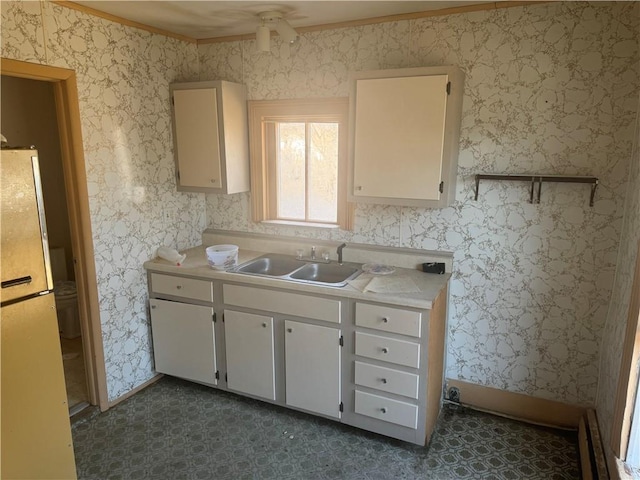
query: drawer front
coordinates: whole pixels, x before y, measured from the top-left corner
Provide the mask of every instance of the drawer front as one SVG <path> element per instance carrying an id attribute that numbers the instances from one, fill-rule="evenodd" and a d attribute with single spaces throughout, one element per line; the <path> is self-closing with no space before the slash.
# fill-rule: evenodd
<path id="1" fill-rule="evenodd" d="M 154 293 L 170 295 L 213 303 L 213 285 L 212 281 L 193 279 L 169 275 L 151 273 L 151 288 Z"/>
<path id="2" fill-rule="evenodd" d="M 397 394 L 416 399 L 418 398 L 418 391 L 419 379 L 418 375 L 356 361 L 355 364 L 355 384 L 377 389 L 383 391 Z"/>
<path id="3" fill-rule="evenodd" d="M 341 301 L 337 299 L 322 298 L 300 294 L 226 284 L 223 287 L 224 304 L 267 311 L 336 323 L 341 323 Z"/>
<path id="4" fill-rule="evenodd" d="M 417 428 L 418 407 L 415 405 L 355 390 L 355 412 L 359 414 L 364 415 L 413 429 Z"/>
<path id="5" fill-rule="evenodd" d="M 419 368 L 420 349 L 420 345 L 417 343 L 393 339 L 382 336 L 368 334 L 360 332 L 356 332 L 355 345 L 356 355 L 362 356 L 388 362 L 415 368 Z"/>
<path id="6" fill-rule="evenodd" d="M 421 320 L 422 314 L 418 312 L 389 307 L 377 305 L 361 303 L 356 303 L 355 324 L 360 326 L 400 334 L 417 337 L 421 337 Z"/>

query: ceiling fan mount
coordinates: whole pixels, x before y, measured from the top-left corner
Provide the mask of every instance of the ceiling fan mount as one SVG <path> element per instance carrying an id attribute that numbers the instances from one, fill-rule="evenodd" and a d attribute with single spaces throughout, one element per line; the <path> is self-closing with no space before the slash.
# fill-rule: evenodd
<path id="1" fill-rule="evenodd" d="M 266 11 L 258 14 L 262 24 L 257 27 L 256 36 L 256 43 L 258 51 L 266 52 L 270 52 L 270 28 L 266 24 L 274 24 L 275 29 L 283 40 L 288 43 L 293 43 L 299 38 L 297 31 L 289 24 L 287 20 L 283 18 L 283 14 L 278 11 Z"/>

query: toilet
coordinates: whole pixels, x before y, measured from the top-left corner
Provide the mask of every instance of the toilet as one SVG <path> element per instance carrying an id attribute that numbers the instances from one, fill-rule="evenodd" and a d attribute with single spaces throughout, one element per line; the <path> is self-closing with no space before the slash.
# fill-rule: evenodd
<path id="1" fill-rule="evenodd" d="M 78 310 L 76 285 L 74 281 L 69 281 L 68 278 L 65 253 L 64 248 L 60 247 L 52 247 L 50 250 L 50 258 L 52 274 L 54 286 L 54 292 L 60 336 L 67 339 L 78 338 L 81 334 Z"/>

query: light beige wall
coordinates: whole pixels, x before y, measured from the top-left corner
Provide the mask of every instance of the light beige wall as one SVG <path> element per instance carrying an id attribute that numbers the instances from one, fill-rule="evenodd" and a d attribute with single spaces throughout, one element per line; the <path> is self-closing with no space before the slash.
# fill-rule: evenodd
<path id="1" fill-rule="evenodd" d="M 359 204 L 356 209 L 354 231 L 282 227 L 251 222 L 249 195 L 207 195 L 207 226 L 214 228 L 454 252 L 449 308 L 449 324 L 446 377 L 565 403 L 593 406 L 597 393 L 600 346 L 613 282 L 624 207 L 640 83 L 637 2 L 550 2 L 539 4 L 306 33 L 291 47 L 274 37 L 270 54 L 257 52 L 253 40 L 199 46 L 201 80 L 220 79 L 246 83 L 249 99 L 263 99 L 346 96 L 349 92 L 349 73 L 353 71 L 456 64 L 465 74 L 456 203 L 445 209 L 432 209 Z M 479 199 L 475 202 L 473 176 L 478 173 L 530 173 L 598 176 L 600 180 L 594 207 L 590 207 L 588 185 L 544 184 L 539 205 L 528 203 L 528 186 L 517 182 L 481 182 Z M 400 168 L 403 158 L 390 158 Z"/>
<path id="2" fill-rule="evenodd" d="M 26 79 L 2 76 L 0 87 L 1 93 L 0 116 L 2 120 L 2 132 L 12 146 L 35 146 L 38 152 L 50 247 L 64 247 L 66 256 L 68 279 L 74 280 L 73 259 L 60 146 L 56 115 L 56 110 L 51 83 Z"/>
<path id="3" fill-rule="evenodd" d="M 637 246 L 640 239 L 640 113 L 636 121 L 635 144 L 631 159 L 631 167 L 627 189 L 627 197 L 624 220 L 619 250 L 615 281 L 602 341 L 602 355 L 600 361 L 600 371 L 597 402 L 597 411 L 605 445 L 608 449 L 612 428 L 615 400 L 615 393 L 618 387 L 622 356 L 622 347 L 628 319 L 633 281 L 634 267 L 636 263 Z"/>

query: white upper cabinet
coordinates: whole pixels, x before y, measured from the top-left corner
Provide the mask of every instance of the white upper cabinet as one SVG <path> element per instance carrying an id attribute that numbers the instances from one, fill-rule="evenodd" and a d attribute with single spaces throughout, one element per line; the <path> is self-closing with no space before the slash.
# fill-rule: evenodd
<path id="1" fill-rule="evenodd" d="M 419 68 L 358 72 L 352 75 L 350 105 L 350 145 L 349 200 L 355 202 L 430 207 L 443 207 L 452 203 L 455 197 L 459 135 L 464 74 L 456 67 L 425 67 Z"/>
<path id="2" fill-rule="evenodd" d="M 170 86 L 172 102 L 174 146 L 178 190 L 211 193 L 222 193 L 229 194 L 250 191 L 249 175 L 248 130 L 245 86 L 225 81 L 208 81 L 204 82 L 178 83 Z"/>

